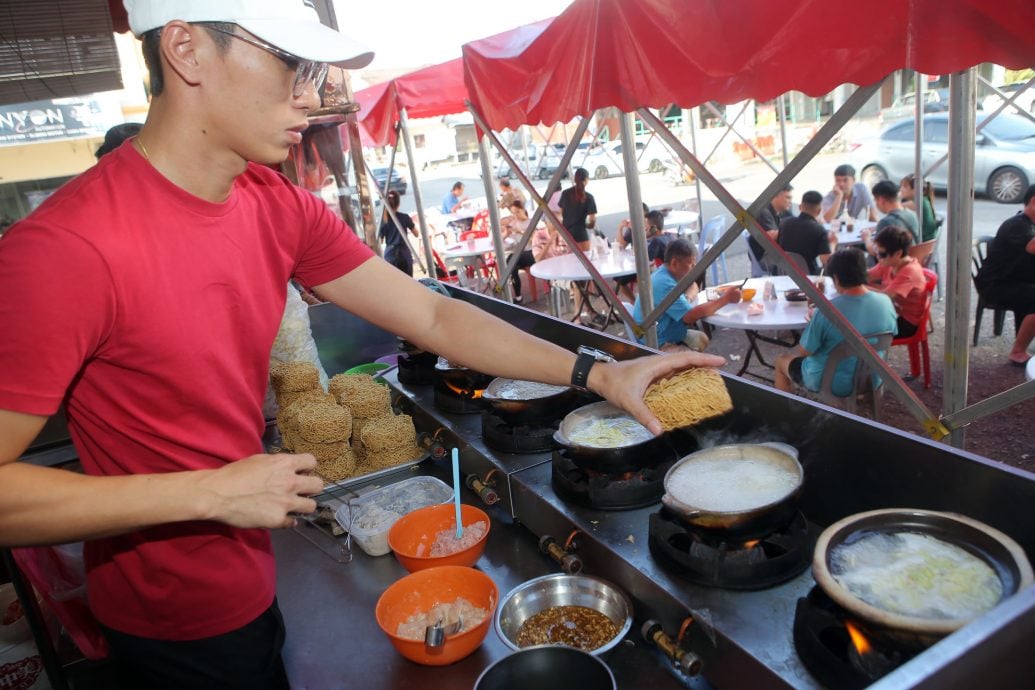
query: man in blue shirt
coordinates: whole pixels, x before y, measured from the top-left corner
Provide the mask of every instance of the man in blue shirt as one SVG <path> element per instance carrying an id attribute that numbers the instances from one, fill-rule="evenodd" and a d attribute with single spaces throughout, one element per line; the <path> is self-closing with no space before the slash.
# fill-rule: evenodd
<path id="1" fill-rule="evenodd" d="M 465 186 L 462 182 L 458 181 L 454 183 L 451 189 L 443 199 L 440 209 L 443 214 L 451 214 L 456 212 L 468 198 L 463 194 Z"/>
<path id="2" fill-rule="evenodd" d="M 658 345 L 663 352 L 687 348 L 700 352 L 706 349 L 709 339 L 704 333 L 688 328 L 697 321 L 711 315 L 727 304 L 738 302 L 741 298 L 741 290 L 733 288 L 727 290 L 718 299 L 704 302 L 695 306 L 693 302 L 697 298 L 698 288 L 696 284 L 692 284 L 685 294 L 679 296 L 659 319 L 657 323 Z M 688 274 L 696 262 L 696 254 L 692 245 L 684 239 L 679 238 L 670 242 L 665 248 L 664 263 L 651 277 L 653 296 L 655 306 L 676 287 L 678 281 Z M 638 296 L 633 311 L 633 318 L 641 324 L 645 314 Z"/>
<path id="3" fill-rule="evenodd" d="M 864 254 L 861 250 L 851 247 L 836 251 L 825 265 L 839 295 L 831 301 L 859 333 L 866 335 L 889 332 L 893 334 L 897 332 L 897 315 L 891 300 L 884 294 L 870 291 L 866 286 L 867 272 Z M 797 351 L 777 357 L 775 385 L 780 390 L 793 392 L 795 383 L 816 392 L 820 390 L 824 370 L 830 352 L 845 339 L 843 334 L 822 312 L 816 312 L 803 334 Z M 832 385 L 834 395 L 844 397 L 852 392 L 857 357 L 850 357 L 843 360 L 838 366 Z"/>

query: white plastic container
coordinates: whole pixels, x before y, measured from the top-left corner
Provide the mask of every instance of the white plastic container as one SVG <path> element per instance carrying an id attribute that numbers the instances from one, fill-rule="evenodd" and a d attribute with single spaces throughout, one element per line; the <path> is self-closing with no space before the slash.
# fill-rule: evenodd
<path id="1" fill-rule="evenodd" d="M 433 477 L 417 476 L 366 493 L 339 507 L 335 513 L 336 519 L 343 529 L 350 532 L 354 540 L 365 553 L 372 556 L 380 556 L 391 552 L 387 540 L 389 530 L 400 517 L 420 508 L 452 501 L 452 487 Z"/>

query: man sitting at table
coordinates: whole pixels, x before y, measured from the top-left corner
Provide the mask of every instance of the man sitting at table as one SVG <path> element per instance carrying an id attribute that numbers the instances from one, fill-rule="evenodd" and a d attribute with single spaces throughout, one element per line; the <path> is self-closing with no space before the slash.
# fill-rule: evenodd
<path id="1" fill-rule="evenodd" d="M 832 278 L 838 295 L 831 301 L 860 334 L 896 333 L 897 314 L 890 298 L 886 295 L 866 289 L 867 273 L 864 253 L 856 248 L 851 247 L 838 250 L 832 255 L 826 265 L 828 275 Z M 775 386 L 782 391 L 793 392 L 795 383 L 815 392 L 820 390 L 823 374 L 830 352 L 844 340 L 844 334 L 821 312 L 817 311 L 804 331 L 796 351 L 777 357 L 775 369 Z M 850 357 L 843 360 L 838 366 L 832 385 L 832 392 L 839 397 L 849 395 L 853 388 L 856 358 Z"/>
<path id="2" fill-rule="evenodd" d="M 788 183 L 773 197 L 771 201 L 758 215 L 756 219 L 760 225 L 775 242 L 778 238 L 780 226 L 784 220 L 794 217 L 791 210 L 793 203 L 793 187 Z M 767 273 L 769 269 L 764 257 L 765 249 L 754 237 L 749 235 L 748 243 L 760 266 Z"/>
<path id="3" fill-rule="evenodd" d="M 855 177 L 856 173 L 854 166 L 843 164 L 836 167 L 834 173 L 835 181 L 834 188 L 822 199 L 822 222 L 829 222 L 846 214 L 854 220 L 864 215 L 871 221 L 877 221 L 876 210 L 873 199 L 865 184 L 856 181 Z"/>
<path id="4" fill-rule="evenodd" d="M 822 197 L 819 192 L 810 190 L 803 195 L 799 207 L 800 213 L 797 217 L 787 218 L 781 223 L 778 236 L 778 243 L 784 251 L 799 254 L 804 258 L 809 274 L 818 275 L 820 264 L 826 264 L 831 252 L 831 245 L 837 240 L 817 219 L 821 211 Z"/>
<path id="5" fill-rule="evenodd" d="M 439 210 L 444 214 L 452 214 L 459 210 L 467 199 L 464 193 L 465 186 L 462 182 L 458 181 L 453 184 L 451 189 L 443 199 L 441 206 Z"/>
<path id="6" fill-rule="evenodd" d="M 659 349 L 668 352 L 687 348 L 700 352 L 707 348 L 709 339 L 704 333 L 688 328 L 699 320 L 713 314 L 725 305 L 738 302 L 741 298 L 741 291 L 735 288 L 727 289 L 719 298 L 694 306 L 699 287 L 692 283 L 690 288 L 673 302 L 657 322 L 657 330 Z M 678 282 L 691 271 L 697 261 L 694 247 L 684 239 L 678 238 L 671 241 L 665 249 L 664 263 L 651 277 L 654 307 L 675 288 Z M 638 296 L 633 309 L 633 318 L 641 324 L 646 314 Z"/>
<path id="7" fill-rule="evenodd" d="M 903 207 L 899 198 L 899 187 L 889 180 L 883 180 L 873 185 L 872 192 L 877 207 L 883 215 L 872 232 L 868 228 L 862 231 L 861 235 L 867 250 L 872 256 L 876 256 L 877 249 L 871 238 L 886 228 L 895 226 L 904 228 L 912 234 L 912 245 L 919 244 L 921 239 L 919 222 L 915 213 Z"/>

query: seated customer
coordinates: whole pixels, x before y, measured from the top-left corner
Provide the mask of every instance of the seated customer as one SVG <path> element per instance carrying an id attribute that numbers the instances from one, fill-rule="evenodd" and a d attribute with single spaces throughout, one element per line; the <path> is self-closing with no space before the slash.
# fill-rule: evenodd
<path id="1" fill-rule="evenodd" d="M 794 216 L 791 210 L 793 203 L 793 187 L 788 183 L 776 194 L 768 205 L 758 215 L 756 219 L 772 240 L 777 241 L 780 226 L 784 220 Z M 760 266 L 767 273 L 770 269 L 765 260 L 765 249 L 754 237 L 749 235 L 748 243 Z"/>
<path id="2" fill-rule="evenodd" d="M 897 333 L 898 337 L 909 337 L 915 334 L 923 315 L 926 299 L 926 278 L 919 262 L 907 254 L 912 244 L 912 234 L 904 228 L 892 225 L 885 228 L 878 233 L 874 242 L 879 263 L 868 271 L 870 290 L 882 292 L 891 298 L 898 314 Z"/>
<path id="3" fill-rule="evenodd" d="M 975 286 L 980 294 L 988 303 L 1013 311 L 1018 324 L 1018 334 L 1027 336 L 1016 340 L 1007 358 L 1014 364 L 1024 365 L 1029 357 L 1025 351 L 1030 341 L 1029 330 L 1025 327 L 1029 322 L 1029 316 L 1035 313 L 1035 183 L 1027 188 L 1023 198 L 1024 207 L 1020 212 L 1002 223 L 988 249 L 988 255 L 974 279 Z"/>
<path id="4" fill-rule="evenodd" d="M 855 168 L 848 164 L 843 164 L 836 167 L 834 173 L 835 183 L 833 189 L 822 199 L 822 221 L 827 222 L 846 215 L 854 219 L 865 217 L 872 221 L 877 221 L 876 209 L 871 195 L 865 184 L 856 181 L 855 177 L 856 173 Z"/>
<path id="5" fill-rule="evenodd" d="M 836 251 L 827 263 L 827 273 L 833 280 L 838 296 L 831 301 L 860 334 L 895 333 L 897 317 L 891 300 L 885 295 L 868 290 L 865 285 L 867 276 L 864 253 L 856 248 L 847 248 Z M 816 312 L 803 333 L 797 351 L 777 357 L 775 385 L 780 390 L 793 392 L 795 383 L 815 392 L 820 390 L 823 374 L 829 354 L 845 338 L 840 330 L 821 312 Z M 832 385 L 833 394 L 843 397 L 850 394 L 853 387 L 856 358 L 850 356 L 839 364 Z"/>
<path id="6" fill-rule="evenodd" d="M 529 217 L 525 209 L 523 200 L 514 199 L 509 206 L 511 214 L 508 218 L 508 222 L 501 221 L 501 235 L 505 243 L 510 244 L 520 241 L 529 223 Z M 519 269 L 526 269 L 536 263 L 532 249 L 524 249 L 518 257 L 517 263 L 510 277 L 514 299 L 514 303 L 519 304 L 523 301 Z M 508 254 L 506 260 L 509 265 L 512 256 Z"/>
<path id="7" fill-rule="evenodd" d="M 921 240 L 921 234 L 917 217 L 914 212 L 903 207 L 899 199 L 899 187 L 889 180 L 882 180 L 873 186 L 872 193 L 878 209 L 884 215 L 877 223 L 875 232 L 878 233 L 886 227 L 896 225 L 903 227 L 911 233 L 913 240 L 913 244 L 919 244 Z"/>
<path id="8" fill-rule="evenodd" d="M 784 251 L 797 253 L 804 258 L 810 274 L 817 275 L 821 264 L 825 264 L 831 252 L 831 235 L 817 219 L 821 211 L 822 196 L 816 190 L 803 193 L 799 216 L 785 219 L 781 224 L 777 240 L 780 246 Z"/>
<path id="9" fill-rule="evenodd" d="M 704 333 L 687 328 L 699 320 L 711 315 L 727 304 L 738 302 L 741 298 L 740 289 L 727 289 L 720 298 L 694 306 L 693 301 L 697 298 L 698 286 L 692 283 L 687 292 L 674 301 L 657 322 L 658 347 L 664 351 L 680 350 L 684 347 L 700 352 L 706 349 L 709 339 Z M 654 306 L 661 302 L 691 270 L 696 262 L 696 252 L 692 245 L 684 239 L 678 237 L 667 245 L 662 266 L 652 274 L 651 281 Z M 650 309 L 645 310 L 638 296 L 633 311 L 633 318 L 640 324 Z"/>
<path id="10" fill-rule="evenodd" d="M 924 182 L 923 191 L 920 197 L 922 201 L 922 210 L 918 210 L 914 181 L 915 177 L 912 173 L 902 178 L 899 189 L 899 194 L 904 208 L 912 211 L 920 217 L 921 223 L 921 242 L 926 242 L 937 238 L 941 224 L 934 211 L 934 194 L 933 187 L 929 181 Z"/>

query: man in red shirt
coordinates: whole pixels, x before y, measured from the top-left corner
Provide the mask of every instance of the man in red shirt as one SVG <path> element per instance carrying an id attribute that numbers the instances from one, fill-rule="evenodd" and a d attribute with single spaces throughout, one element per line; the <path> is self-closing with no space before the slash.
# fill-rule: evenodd
<path id="1" fill-rule="evenodd" d="M 275 601 L 275 568 L 268 530 L 292 526 L 295 514 L 312 512 L 321 487 L 311 455 L 264 455 L 261 438 L 269 352 L 280 321 L 289 279 L 296 279 L 321 297 L 452 361 L 496 375 L 565 385 L 575 379 L 626 409 L 657 433 L 661 426 L 641 400 L 651 381 L 692 365 L 721 365 L 721 358 L 690 354 L 596 363 L 513 328 L 464 302 L 439 296 L 377 258 L 318 199 L 264 166 L 282 162 L 302 137 L 310 110 L 317 108 L 327 62 L 354 69 L 368 63 L 373 55 L 322 24 L 306 0 L 126 0 L 131 28 L 143 41 L 154 100 L 141 132 L 57 192 L 0 240 L 0 324 L 0 544 L 31 545 L 84 540 L 90 606 L 104 630 L 127 688 L 284 688 L 288 685 L 280 655 L 284 630 Z M 63 402 L 84 475 L 16 461 Z"/>

